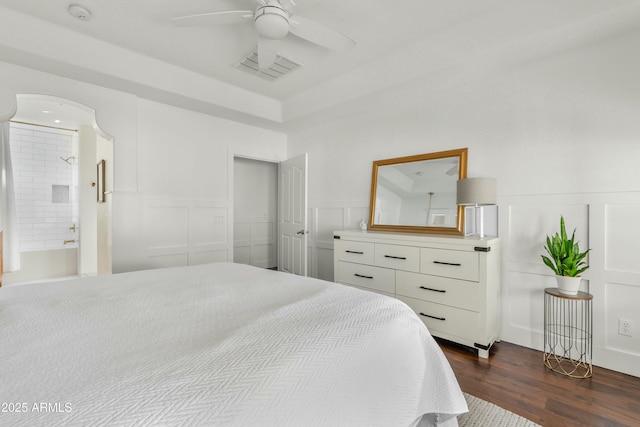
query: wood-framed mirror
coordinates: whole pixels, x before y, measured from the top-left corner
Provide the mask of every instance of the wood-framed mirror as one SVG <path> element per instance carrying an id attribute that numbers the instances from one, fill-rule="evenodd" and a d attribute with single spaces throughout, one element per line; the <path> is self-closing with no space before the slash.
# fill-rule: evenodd
<path id="1" fill-rule="evenodd" d="M 457 180 L 466 178 L 467 168 L 467 148 L 389 159 L 374 161 L 373 164 L 369 224 L 368 228 L 373 231 L 413 232 L 458 235 L 464 235 L 464 207 L 456 205 L 456 194 Z"/>

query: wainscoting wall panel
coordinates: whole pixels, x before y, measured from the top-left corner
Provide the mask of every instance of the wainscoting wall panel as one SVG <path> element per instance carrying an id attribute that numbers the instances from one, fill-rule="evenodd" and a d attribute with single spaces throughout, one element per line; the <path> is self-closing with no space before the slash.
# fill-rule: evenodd
<path id="1" fill-rule="evenodd" d="M 228 217 L 227 219 L 228 209 L 225 207 L 214 207 L 190 206 L 189 211 L 189 241 L 192 245 L 200 247 L 221 245 L 226 245 L 228 239 L 227 232 Z"/>
<path id="2" fill-rule="evenodd" d="M 189 210 L 185 207 L 179 206 L 160 206 L 162 205 L 151 206 L 147 205 L 143 211 L 144 223 L 147 227 L 148 232 L 146 238 L 148 251 L 157 251 L 162 252 L 166 250 L 185 249 L 188 247 Z M 171 227 L 166 227 L 166 224 L 171 224 Z"/>
<path id="3" fill-rule="evenodd" d="M 638 309 L 640 305 L 640 257 L 638 251 L 635 247 L 640 238 L 640 229 L 637 222 L 640 217 L 640 201 L 631 199 L 608 203 L 604 207 L 604 248 L 605 252 L 604 261 L 604 290 L 603 295 L 606 300 L 604 317 L 606 337 L 605 348 L 610 352 L 617 352 L 626 356 L 622 359 L 634 357 L 640 364 L 640 314 Z M 631 336 L 618 334 L 619 324 L 623 320 L 632 322 Z"/>
<path id="4" fill-rule="evenodd" d="M 569 235 L 577 228 L 576 236 L 583 251 L 590 247 L 589 262 L 590 268 L 583 274 L 581 289 L 593 294 L 593 361 L 595 365 L 634 375 L 640 377 L 640 326 L 635 328 L 631 337 L 618 334 L 618 324 L 621 319 L 632 321 L 632 325 L 640 325 L 640 312 L 637 308 L 640 300 L 640 271 L 635 243 L 640 239 L 640 232 L 636 224 L 640 214 L 640 193 L 596 193 L 557 195 L 499 196 L 499 231 L 503 244 L 503 311 L 502 340 L 540 350 L 543 346 L 543 288 L 556 286 L 554 273 L 544 265 L 540 257 L 544 252 L 545 237 L 559 230 L 559 216 L 564 215 Z"/>
<path id="5" fill-rule="evenodd" d="M 605 290 L 604 294 L 607 301 L 605 308 L 607 311 L 605 315 L 606 321 L 606 348 L 614 351 L 618 351 L 632 355 L 640 359 L 640 324 L 638 324 L 638 304 L 640 301 L 640 286 L 617 283 L 605 283 Z M 633 336 L 620 335 L 618 332 L 619 324 L 618 319 L 632 320 L 632 332 Z"/>
<path id="6" fill-rule="evenodd" d="M 315 252 L 318 266 L 317 271 L 317 278 L 324 280 L 330 281 L 334 281 L 333 251 L 333 249 L 326 248 L 322 247 L 317 247 Z"/>
<path id="7" fill-rule="evenodd" d="M 640 260 L 637 251 L 629 250 L 618 242 L 622 241 L 627 241 L 640 242 L 640 226 L 637 224 L 640 219 L 640 205 L 626 204 L 609 204 L 605 206 L 605 264 L 607 271 L 618 272 L 640 273 Z"/>
<path id="8" fill-rule="evenodd" d="M 333 239 L 333 231 L 337 229 L 343 229 L 346 223 L 345 216 L 345 208 L 327 208 L 321 209 L 317 208 L 312 211 L 313 213 L 312 217 L 315 216 L 314 221 L 316 231 L 315 233 L 317 242 L 331 242 Z"/>
<path id="9" fill-rule="evenodd" d="M 184 253 L 175 253 L 177 254 L 159 255 L 150 255 L 146 263 L 145 268 L 158 268 L 177 267 L 184 266 L 188 265 L 188 254 Z"/>
<path id="10" fill-rule="evenodd" d="M 190 265 L 196 265 L 217 262 L 224 262 L 228 260 L 228 252 L 225 248 L 224 250 L 211 251 L 193 252 L 189 254 L 188 263 Z"/>
<path id="11" fill-rule="evenodd" d="M 146 247 L 146 268 L 152 268 L 190 265 L 231 260 L 233 247 L 231 243 L 228 218 L 229 214 L 228 202 L 192 200 L 160 199 L 142 198 L 143 210 L 142 224 L 144 228 Z M 165 224 L 172 224 L 168 228 Z"/>
<path id="12" fill-rule="evenodd" d="M 234 261 L 240 263 L 248 264 L 264 268 L 271 268 L 277 266 L 276 236 L 277 232 L 277 220 L 274 218 L 262 217 L 236 217 L 234 220 Z"/>
<path id="13" fill-rule="evenodd" d="M 333 266 L 333 231 L 338 230 L 359 228 L 360 221 L 368 219 L 368 202 L 356 201 L 352 202 L 338 202 L 332 203 L 310 202 L 308 214 L 309 227 L 308 244 L 308 276 L 330 281 L 334 281 Z"/>
<path id="14" fill-rule="evenodd" d="M 555 278 L 552 271 L 543 264 L 541 257 L 544 253 L 545 237 L 560 231 L 560 215 L 564 216 L 569 235 L 576 229 L 576 238 L 585 250 L 589 247 L 588 233 L 589 229 L 589 205 L 577 203 L 554 203 L 550 201 L 546 205 L 525 203 L 509 205 L 506 215 L 508 222 L 508 243 L 508 248 L 503 255 L 503 267 L 506 263 L 506 268 L 503 272 L 503 302 L 503 319 L 508 322 L 510 328 L 524 346 L 543 349 L 543 288 L 556 286 Z M 581 291 L 588 291 L 588 280 L 582 280 Z"/>
<path id="15" fill-rule="evenodd" d="M 234 218 L 234 238 L 235 242 L 234 247 L 235 248 L 241 247 L 246 245 L 248 247 L 251 240 L 251 220 L 244 221 L 240 218 Z"/>
<path id="16" fill-rule="evenodd" d="M 589 214 L 588 205 L 584 204 L 563 204 L 553 205 L 511 205 L 508 210 L 510 237 L 516 244 L 505 254 L 510 262 L 518 262 L 524 271 L 546 273 L 550 271 L 542 262 L 540 257 L 544 252 L 545 236 L 551 236 L 560 230 L 560 217 L 564 216 L 569 235 L 576 229 L 576 238 L 585 249 L 588 247 Z"/>

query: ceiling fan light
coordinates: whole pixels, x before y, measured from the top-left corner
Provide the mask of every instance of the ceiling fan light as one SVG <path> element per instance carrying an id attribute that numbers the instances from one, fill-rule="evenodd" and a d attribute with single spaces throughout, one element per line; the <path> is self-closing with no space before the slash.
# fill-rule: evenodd
<path id="1" fill-rule="evenodd" d="M 287 11 L 275 6 L 266 6 L 257 9 L 255 15 L 255 27 L 259 35 L 262 37 L 275 40 L 283 38 L 289 33 L 289 17 Z"/>

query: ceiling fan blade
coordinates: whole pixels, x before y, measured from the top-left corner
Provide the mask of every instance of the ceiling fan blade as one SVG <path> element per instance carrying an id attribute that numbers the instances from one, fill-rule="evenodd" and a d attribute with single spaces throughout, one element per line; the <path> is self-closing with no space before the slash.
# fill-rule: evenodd
<path id="1" fill-rule="evenodd" d="M 229 24 L 242 23 L 250 20 L 254 17 L 254 12 L 250 10 L 237 10 L 235 11 L 231 11 L 215 12 L 191 15 L 173 18 L 171 20 L 175 25 L 188 27 L 189 26 L 221 25 L 225 25 Z"/>
<path id="2" fill-rule="evenodd" d="M 285 8 L 291 14 L 293 10 L 297 5 L 294 0 L 280 0 L 280 2 L 281 6 Z"/>
<path id="3" fill-rule="evenodd" d="M 347 50 L 352 48 L 356 45 L 355 41 L 346 36 L 312 20 L 298 15 L 291 16 L 290 25 L 290 33 L 314 43 L 331 49 L 340 50 Z"/>
<path id="4" fill-rule="evenodd" d="M 258 64 L 260 69 L 266 69 L 272 66 L 275 62 L 277 55 L 279 45 L 279 41 L 260 37 L 258 41 Z"/>

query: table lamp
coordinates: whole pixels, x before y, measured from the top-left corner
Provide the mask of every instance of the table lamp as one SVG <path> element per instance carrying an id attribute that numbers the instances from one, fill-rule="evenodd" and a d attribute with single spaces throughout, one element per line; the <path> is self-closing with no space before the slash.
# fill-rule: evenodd
<path id="1" fill-rule="evenodd" d="M 476 225 L 476 233 L 480 238 L 484 238 L 484 230 L 482 206 L 497 205 L 497 188 L 495 178 L 469 178 L 457 180 L 457 205 L 466 206 L 474 206 L 474 210 Z"/>

